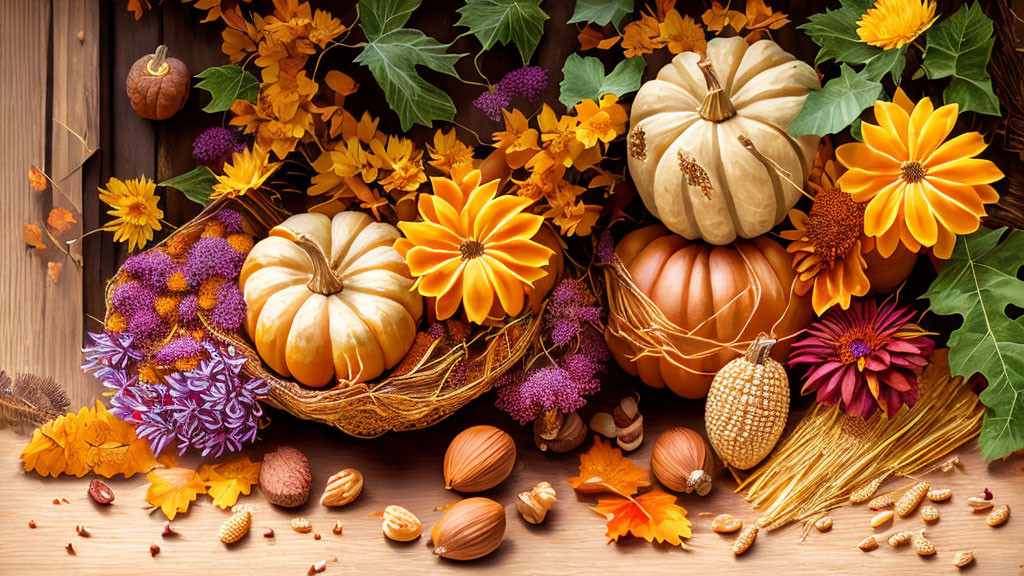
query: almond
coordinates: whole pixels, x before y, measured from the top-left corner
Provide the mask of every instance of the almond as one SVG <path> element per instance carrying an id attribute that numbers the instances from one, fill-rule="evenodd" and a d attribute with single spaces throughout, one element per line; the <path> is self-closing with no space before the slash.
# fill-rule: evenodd
<path id="1" fill-rule="evenodd" d="M 505 511 L 502 505 L 488 498 L 474 497 L 458 502 L 447 510 L 431 531 L 431 538 L 435 546 L 434 553 L 444 558 L 463 561 L 476 559 L 488 555 L 500 546 L 504 536 L 506 525 Z"/>
<path id="2" fill-rule="evenodd" d="M 446 488 L 464 492 L 477 492 L 489 489 L 501 483 L 511 472 L 516 460 L 516 449 L 514 441 L 508 434 L 493 426 L 481 425 L 466 429 L 455 437 L 449 446 L 445 455 L 443 469 Z"/>
<path id="3" fill-rule="evenodd" d="M 311 474 L 308 460 L 304 454 L 298 450 L 290 447 L 281 447 L 276 450 L 265 455 L 260 469 L 259 482 L 261 490 L 268 500 L 273 504 L 284 507 L 297 507 L 302 505 L 307 501 L 311 483 Z"/>
<path id="4" fill-rule="evenodd" d="M 358 471 L 354 469 L 344 469 L 330 477 L 320 500 L 320 504 L 324 506 L 343 506 L 348 504 L 355 500 L 361 492 L 364 483 L 362 474 Z"/>

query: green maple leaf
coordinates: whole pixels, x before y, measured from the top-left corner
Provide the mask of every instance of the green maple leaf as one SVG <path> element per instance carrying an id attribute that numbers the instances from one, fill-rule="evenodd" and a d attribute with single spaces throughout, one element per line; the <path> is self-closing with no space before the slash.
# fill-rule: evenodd
<path id="1" fill-rule="evenodd" d="M 484 50 L 488 50 L 499 42 L 504 45 L 515 43 L 524 64 L 528 63 L 539 43 L 544 30 L 544 23 L 549 17 L 539 6 L 541 0 L 467 0 L 465 5 L 456 11 L 462 15 L 456 25 L 467 27 L 474 36 L 481 42 Z"/>
<path id="2" fill-rule="evenodd" d="M 879 81 L 888 73 L 892 74 L 894 82 L 899 83 L 906 63 L 906 46 L 895 49 L 886 50 L 862 42 L 857 34 L 858 22 L 867 9 L 872 8 L 873 2 L 866 0 L 845 0 L 839 9 L 831 10 L 809 16 L 807 23 L 799 26 L 820 48 L 815 60 L 816 65 L 830 60 L 850 64 L 865 64 L 864 71 L 868 79 Z"/>
<path id="3" fill-rule="evenodd" d="M 943 93 L 944 103 L 958 103 L 961 111 L 973 111 L 990 115 L 1000 115 L 999 101 L 993 91 L 991 79 L 987 69 L 994 43 L 992 22 L 984 13 L 976 2 L 973 6 L 965 4 L 950 17 L 932 27 L 926 34 L 927 44 L 923 59 L 923 65 L 930 79 L 952 78 Z"/>
<path id="4" fill-rule="evenodd" d="M 452 121 L 456 112 L 454 104 L 448 94 L 424 80 L 417 71 L 417 66 L 423 66 L 458 78 L 454 65 L 464 54 L 447 54 L 450 44 L 442 44 L 419 30 L 404 27 L 412 13 L 420 4 L 420 0 L 360 0 L 357 6 L 361 26 L 368 40 L 354 61 L 367 67 L 384 92 L 389 105 L 399 117 L 402 130 L 409 130 L 415 123 L 430 127 L 434 120 Z"/>
<path id="5" fill-rule="evenodd" d="M 801 111 L 788 128 L 789 133 L 795 137 L 811 134 L 822 135 L 837 133 L 853 123 L 865 109 L 873 105 L 883 92 L 881 83 L 868 77 L 862 72 L 858 73 L 844 63 L 841 67 L 841 76 L 830 80 L 821 90 L 808 94 Z"/>
<path id="6" fill-rule="evenodd" d="M 1024 266 L 1024 231 L 1012 231 L 1006 234 L 1006 228 L 997 230 L 982 229 L 970 235 L 957 238 L 953 254 L 922 298 L 930 299 L 930 311 L 942 315 L 958 314 L 963 317 L 962 326 L 951 333 L 948 343 L 951 375 L 967 378 L 976 373 L 982 374 L 989 384 L 979 397 L 987 409 L 979 440 L 985 460 L 990 461 L 1006 456 L 1024 447 L 1024 316 L 1013 319 L 1006 315 L 1008 306 L 1024 307 L 1024 283 L 1017 278 L 1018 269 Z"/>
<path id="7" fill-rule="evenodd" d="M 211 93 L 211 101 L 202 110 L 209 113 L 228 111 L 236 100 L 241 99 L 254 104 L 258 101 L 259 81 L 255 76 L 236 64 L 231 64 L 218 67 L 210 67 L 195 76 L 201 79 L 195 87 Z"/>
<path id="8" fill-rule="evenodd" d="M 195 169 L 159 183 L 159 185 L 176 189 L 183 193 L 187 198 L 201 205 L 206 205 L 210 203 L 210 197 L 214 185 L 219 181 L 207 166 L 197 166 Z"/>
<path id="9" fill-rule="evenodd" d="M 574 11 L 567 23 L 591 23 L 602 26 L 612 23 L 618 30 L 624 17 L 632 13 L 635 7 L 634 0 L 576 0 Z"/>
<path id="10" fill-rule="evenodd" d="M 613 94 L 618 97 L 639 90 L 645 66 L 645 60 L 639 57 L 629 58 L 618 63 L 610 74 L 606 76 L 604 64 L 597 57 L 582 57 L 577 54 L 570 54 L 562 68 L 563 79 L 560 85 L 559 99 L 568 109 L 585 99 L 599 100 L 604 94 Z"/>

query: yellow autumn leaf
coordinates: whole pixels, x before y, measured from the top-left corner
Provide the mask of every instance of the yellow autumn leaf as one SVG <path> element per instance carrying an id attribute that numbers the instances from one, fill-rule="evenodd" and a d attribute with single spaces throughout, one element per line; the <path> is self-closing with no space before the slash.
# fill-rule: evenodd
<path id="1" fill-rule="evenodd" d="M 200 475 L 195 471 L 187 468 L 175 467 L 176 468 L 158 469 L 150 472 L 146 478 L 151 482 L 147 489 L 146 501 L 153 506 L 160 507 L 162 511 L 169 520 L 173 520 L 178 513 L 187 512 L 191 502 L 196 500 L 197 496 L 206 493 L 206 487 Z"/>
<path id="2" fill-rule="evenodd" d="M 240 494 L 250 495 L 252 486 L 257 483 L 260 469 L 260 463 L 251 461 L 246 455 L 224 463 L 213 465 L 204 465 L 199 470 L 199 474 L 205 484 L 208 493 L 213 499 L 213 504 L 224 509 L 231 507 L 237 502 Z"/>

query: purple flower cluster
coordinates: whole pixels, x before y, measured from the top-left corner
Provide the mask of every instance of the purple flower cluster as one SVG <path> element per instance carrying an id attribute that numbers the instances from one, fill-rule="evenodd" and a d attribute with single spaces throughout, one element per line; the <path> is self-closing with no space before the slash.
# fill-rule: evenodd
<path id="1" fill-rule="evenodd" d="M 495 86 L 493 90 L 488 90 L 482 94 L 472 103 L 494 121 L 501 120 L 503 110 L 507 108 L 515 97 L 524 97 L 532 103 L 536 101 L 548 87 L 548 71 L 544 68 L 537 66 L 525 66 L 507 73 Z"/>
<path id="2" fill-rule="evenodd" d="M 223 209 L 217 214 L 217 218 L 224 226 L 226 231 L 230 234 L 241 233 L 243 230 L 243 219 L 240 213 L 234 210 L 228 209 Z"/>
<path id="3" fill-rule="evenodd" d="M 236 282 L 228 282 L 219 288 L 217 294 L 217 303 L 210 317 L 210 322 L 218 328 L 224 331 L 233 331 L 240 328 L 245 317 L 247 308 L 243 295 Z"/>
<path id="4" fill-rule="evenodd" d="M 111 303 L 114 309 L 122 314 L 127 322 L 127 332 L 137 341 L 145 341 L 152 340 L 158 337 L 163 327 L 163 322 L 155 308 L 156 293 L 135 281 L 129 281 L 115 286 L 111 295 Z"/>
<path id="5" fill-rule="evenodd" d="M 92 373 L 106 385 L 108 376 L 117 372 L 124 372 L 143 358 L 143 353 L 133 346 L 133 335 L 126 333 L 110 333 L 106 332 L 96 333 L 89 332 L 87 335 L 91 343 L 82 349 L 85 359 L 81 367 L 84 373 Z M 120 386 L 107 386 L 118 388 Z"/>
<path id="6" fill-rule="evenodd" d="M 201 238 L 190 248 L 184 267 L 184 274 L 190 287 L 196 287 L 206 279 L 215 276 L 227 279 L 237 279 L 245 259 L 246 255 L 234 249 L 226 239 L 214 236 Z"/>
<path id="7" fill-rule="evenodd" d="M 143 385 L 131 378 L 111 400 L 111 412 L 124 421 L 135 423 L 138 436 L 148 439 L 156 455 L 173 443 L 181 455 L 190 448 L 200 450 L 204 456 L 240 451 L 244 443 L 254 441 L 258 430 L 258 419 L 264 413 L 257 399 L 269 392 L 269 386 L 263 379 L 250 379 L 241 373 L 247 359 L 229 346 L 225 351 L 209 342 L 202 342 L 206 357 L 194 370 L 170 374 L 162 384 Z"/>
<path id="8" fill-rule="evenodd" d="M 203 353 L 203 345 L 190 336 L 180 336 L 172 339 L 155 352 L 153 358 L 159 366 L 172 367 L 178 362 L 190 358 L 195 358 Z"/>
<path id="9" fill-rule="evenodd" d="M 543 335 L 548 339 L 551 349 L 546 355 L 548 365 L 528 371 L 505 375 L 498 386 L 496 406 L 524 424 L 536 419 L 545 412 L 554 409 L 568 414 L 585 406 L 586 398 L 600 389 L 599 373 L 603 371 L 610 354 L 600 332 L 593 324 L 600 321 L 601 308 L 593 304 L 593 297 L 581 281 L 568 279 L 562 281 L 551 293 L 542 323 Z"/>
<path id="10" fill-rule="evenodd" d="M 142 285 L 151 290 L 159 291 L 165 288 L 167 280 L 175 270 L 175 263 L 169 255 L 160 250 L 150 250 L 129 257 L 122 266 L 123 271 L 140 281 Z"/>
<path id="11" fill-rule="evenodd" d="M 615 248 L 613 238 L 611 233 L 609 230 L 605 229 L 601 234 L 596 247 L 596 254 L 599 262 L 606 263 L 610 263 L 614 261 L 615 257 Z"/>
<path id="12" fill-rule="evenodd" d="M 215 172 L 221 172 L 223 165 L 234 153 L 243 151 L 246 147 L 239 135 L 236 131 L 220 127 L 212 127 L 199 134 L 194 141 L 192 155 L 194 159 L 202 165 L 206 166 Z"/>

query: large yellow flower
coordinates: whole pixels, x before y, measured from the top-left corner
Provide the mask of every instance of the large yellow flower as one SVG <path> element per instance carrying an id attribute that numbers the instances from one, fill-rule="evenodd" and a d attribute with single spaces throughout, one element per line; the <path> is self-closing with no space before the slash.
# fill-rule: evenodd
<path id="1" fill-rule="evenodd" d="M 588 148 L 595 146 L 598 141 L 605 143 L 610 142 L 625 131 L 625 125 L 628 120 L 628 116 L 624 108 L 617 103 L 617 97 L 612 94 L 606 94 L 601 99 L 599 104 L 590 99 L 584 100 L 574 107 L 579 122 L 575 134 L 576 138 Z"/>
<path id="2" fill-rule="evenodd" d="M 865 213 L 865 234 L 877 238 L 878 250 L 883 257 L 891 256 L 900 242 L 915 253 L 923 246 L 932 247 L 935 256 L 945 259 L 951 257 L 956 234 L 969 234 L 978 229 L 981 217 L 986 214 L 984 204 L 996 202 L 999 196 L 989 184 L 1003 178 L 1003 173 L 990 161 L 974 158 L 987 147 L 979 132 L 969 132 L 946 141 L 957 120 L 959 106 L 952 104 L 935 109 L 928 97 L 915 104 L 899 88 L 893 102 L 876 102 L 874 112 L 879 125 L 864 122 L 862 126 L 864 142 L 846 144 L 837 149 L 837 159 L 849 170 L 838 179 L 841 188 L 850 193 L 856 202 L 868 202 Z"/>
<path id="3" fill-rule="evenodd" d="M 523 212 L 533 201 L 514 195 L 497 196 L 498 180 L 480 185 L 480 171 L 474 169 L 460 182 L 440 177 L 432 178 L 434 193 L 420 195 L 418 206 L 423 222 L 401 222 L 397 225 L 407 237 L 396 240 L 395 247 L 406 259 L 412 274 L 417 277 L 415 286 L 422 295 L 435 298 L 436 315 L 439 320 L 451 317 L 462 303 L 470 321 L 483 324 L 491 311 L 496 297 L 506 314 L 515 315 L 523 310 L 526 290 L 546 274 L 544 267 L 554 252 L 532 239 L 543 223 L 543 217 Z"/>
<path id="4" fill-rule="evenodd" d="M 142 178 L 123 181 L 113 178 L 108 181 L 106 189 L 100 188 L 99 199 L 113 209 L 106 212 L 115 218 L 103 226 L 103 230 L 114 232 L 114 240 L 118 242 L 128 241 L 130 251 L 134 251 L 137 247 L 141 249 L 153 238 L 154 231 L 161 230 L 160 220 L 163 216 L 162 210 L 157 207 L 160 198 L 155 195 L 156 184 L 151 180 L 142 176 Z"/>
<path id="5" fill-rule="evenodd" d="M 247 149 L 241 152 L 234 153 L 230 162 L 224 163 L 224 175 L 216 175 L 218 183 L 214 185 L 211 199 L 226 197 L 232 198 L 243 195 L 248 191 L 260 188 L 264 183 L 277 169 L 281 164 L 280 162 L 268 163 L 268 153 L 258 146 L 251 149 Z"/>
<path id="6" fill-rule="evenodd" d="M 857 34 L 862 42 L 888 50 L 899 48 L 912 42 L 933 24 L 936 19 L 935 13 L 936 5 L 933 0 L 876 0 L 874 6 L 866 11 L 858 23 Z"/>

